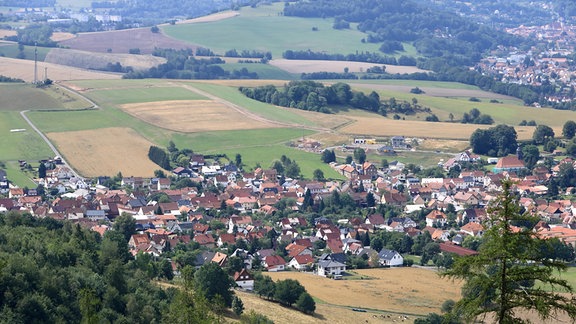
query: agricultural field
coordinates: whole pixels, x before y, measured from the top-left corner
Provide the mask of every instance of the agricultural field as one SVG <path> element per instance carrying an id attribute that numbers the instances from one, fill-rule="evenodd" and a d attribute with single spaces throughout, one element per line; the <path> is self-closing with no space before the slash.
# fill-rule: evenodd
<path id="1" fill-rule="evenodd" d="M 85 90 L 81 92 L 101 105 L 117 105 L 152 102 L 182 100 L 198 100 L 207 98 L 187 89 L 170 84 L 154 85 L 128 82 L 124 82 L 121 86 L 94 90 Z"/>
<path id="2" fill-rule="evenodd" d="M 155 126 L 179 132 L 200 132 L 224 130 L 253 129 L 275 127 L 272 124 L 254 120 L 243 114 L 219 102 L 211 100 L 181 100 L 179 101 L 165 101 L 128 104 L 122 105 L 121 108 L 131 115 Z"/>
<path id="3" fill-rule="evenodd" d="M 270 51 L 274 58 L 281 58 L 284 51 L 288 49 L 301 50 L 324 51 L 329 48 L 331 53 L 339 53 L 346 54 L 364 51 L 377 52 L 379 45 L 360 41 L 367 36 L 351 25 L 350 29 L 344 30 L 336 30 L 332 28 L 333 20 L 289 17 L 279 16 L 284 3 L 276 3 L 271 5 L 263 5 L 256 8 L 242 7 L 238 16 L 213 22 L 198 24 L 183 24 L 162 26 L 161 30 L 168 36 L 209 48 L 218 54 L 223 55 L 225 51 L 232 49 L 240 50 L 251 50 Z"/>
<path id="4" fill-rule="evenodd" d="M 149 54 L 143 55 L 128 54 L 98 53 L 76 50 L 68 49 L 54 48 L 48 52 L 44 60 L 45 62 L 93 70 L 107 70 L 109 65 L 119 63 L 123 67 L 130 67 L 137 71 L 140 70 L 146 70 L 167 62 L 165 58 L 153 56 Z"/>
<path id="5" fill-rule="evenodd" d="M 52 152 L 36 132 L 32 129 L 28 125 L 18 112 L 10 111 L 2 111 L 0 114 L 0 161 L 32 160 L 52 157 Z M 22 130 L 20 131 L 12 131 L 14 130 Z"/>
<path id="6" fill-rule="evenodd" d="M 138 176 L 149 177 L 160 167 L 149 160 L 147 155 L 149 147 L 154 144 L 147 140 L 131 129 L 125 128 L 106 128 L 108 129 L 55 133 L 47 133 L 48 138 L 55 143 L 58 149 L 69 163 L 83 176 L 92 177 L 103 175 L 111 176 L 121 172 L 125 176 Z"/>
<path id="7" fill-rule="evenodd" d="M 224 70 L 232 72 L 234 70 L 240 70 L 245 67 L 249 72 L 253 72 L 257 73 L 259 78 L 262 79 L 287 80 L 295 80 L 299 78 L 299 75 L 295 74 L 292 72 L 278 67 L 273 64 L 249 63 L 232 63 L 230 58 L 223 58 L 227 63 L 221 66 Z"/>
<path id="8" fill-rule="evenodd" d="M 342 73 L 346 67 L 351 73 L 361 73 L 374 66 L 386 66 L 386 72 L 393 74 L 400 73 L 400 74 L 409 73 L 425 72 L 427 71 L 411 66 L 406 66 L 388 65 L 362 62 L 340 61 L 314 60 L 298 60 L 274 59 L 268 63 L 271 65 L 291 73 L 296 73 L 294 74 L 317 72 L 321 71 Z"/>
<path id="9" fill-rule="evenodd" d="M 54 81 L 67 80 L 100 79 L 120 79 L 122 75 L 115 73 L 99 72 L 44 62 L 38 62 L 38 79 L 44 79 L 45 73 L 48 78 Z M 27 82 L 34 82 L 34 60 L 21 60 L 5 57 L 0 57 L 0 75 L 21 79 Z"/>
<path id="10" fill-rule="evenodd" d="M 47 109 L 79 109 L 89 107 L 88 102 L 82 99 L 75 94 L 57 86 L 43 88 L 39 88 L 29 84 L 19 83 L 0 83 L 0 98 L 10 98 L 10 100 L 3 100 L 0 107 L 0 111 L 44 110 Z"/>
<path id="11" fill-rule="evenodd" d="M 155 48 L 173 48 L 177 49 L 190 48 L 194 49 L 196 46 L 191 43 L 169 37 L 161 33 L 152 33 L 149 26 L 143 28 L 101 32 L 85 33 L 80 33 L 74 38 L 64 40 L 58 43 L 61 47 L 91 52 L 102 53 L 128 54 L 130 49 L 139 49 L 141 54 L 151 54 Z"/>
<path id="12" fill-rule="evenodd" d="M 431 312 L 439 313 L 442 303 L 447 299 L 459 300 L 461 283 L 441 278 L 435 271 L 418 268 L 381 268 L 379 269 L 372 269 L 354 270 L 357 274 L 366 279 L 340 280 L 334 280 L 320 277 L 310 273 L 288 272 L 265 273 L 275 280 L 286 279 L 297 279 L 317 301 L 317 304 L 337 305 L 343 307 L 358 308 L 403 314 L 408 315 L 412 317 L 416 315 L 424 316 Z"/>

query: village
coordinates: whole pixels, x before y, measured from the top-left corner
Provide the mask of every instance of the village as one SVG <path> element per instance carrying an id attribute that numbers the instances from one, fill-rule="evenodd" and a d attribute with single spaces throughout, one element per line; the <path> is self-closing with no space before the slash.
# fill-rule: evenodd
<path id="1" fill-rule="evenodd" d="M 392 161 L 385 167 L 369 161 L 352 161 L 346 164 L 329 163 L 345 180 L 306 180 L 286 178 L 275 169 L 256 168 L 251 172 L 244 172 L 232 162 L 225 165 L 212 163 L 201 154 L 190 154 L 187 166 L 174 168 L 170 174 L 152 178 L 132 177 L 100 177 L 91 181 L 75 177 L 70 168 L 58 160 L 42 161 L 47 166 L 45 177 L 36 179 L 42 190 L 13 187 L 0 169 L 0 190 L 7 198 L 0 198 L 0 212 L 29 213 L 36 217 L 72 221 L 103 235 L 112 228 L 115 220 L 128 217 L 135 220 L 137 232 L 129 239 L 129 248 L 132 255 L 148 254 L 156 258 L 169 257 L 176 276 L 185 265 L 199 267 L 208 262 L 237 269 L 235 279 L 238 286 L 247 290 L 254 290 L 254 280 L 250 271 L 308 271 L 320 276 L 336 279 L 346 278 L 347 272 L 356 268 L 411 266 L 417 259 L 422 266 L 447 267 L 452 261 L 452 256 L 474 254 L 484 230 L 482 223 L 488 216 L 485 208 L 500 192 L 502 179 L 513 180 L 523 208 L 538 215 L 541 220 L 536 227 L 537 235 L 562 242 L 573 263 L 576 244 L 576 204 L 568 199 L 558 200 L 547 199 L 548 185 L 567 164 L 574 170 L 575 162 L 566 157 L 550 168 L 540 163 L 527 176 L 523 161 L 513 155 L 498 159 L 491 172 L 481 168 L 467 172 L 464 167 L 485 164 L 478 155 L 465 150 L 438 166 L 456 177 L 419 178 L 403 163 Z M 403 137 L 395 137 L 392 148 L 406 147 Z M 44 199 L 41 190 L 53 194 L 54 199 Z M 568 187 L 566 195 L 574 190 Z"/>

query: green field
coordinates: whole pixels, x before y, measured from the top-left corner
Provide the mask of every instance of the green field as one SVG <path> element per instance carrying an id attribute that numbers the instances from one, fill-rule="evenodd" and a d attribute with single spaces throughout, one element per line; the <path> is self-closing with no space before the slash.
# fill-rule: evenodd
<path id="1" fill-rule="evenodd" d="M 284 17 L 280 16 L 284 3 L 276 3 L 272 5 L 263 5 L 256 8 L 242 7 L 239 16 L 214 22 L 206 23 L 173 25 L 161 27 L 163 32 L 169 36 L 209 48 L 219 54 L 231 49 L 242 50 L 256 50 L 272 52 L 273 58 L 280 58 L 285 50 L 299 50 L 326 51 L 333 53 L 349 54 L 361 51 L 377 52 L 380 44 L 361 42 L 367 35 L 359 31 L 353 26 L 346 30 L 336 30 L 332 28 L 333 19 Z M 317 27 L 317 31 L 312 31 L 313 27 Z"/>
<path id="2" fill-rule="evenodd" d="M 107 104 L 118 105 L 132 103 L 137 103 L 172 100 L 194 100 L 207 99 L 205 97 L 184 88 L 167 86 L 165 87 L 144 87 L 140 88 L 136 87 L 121 88 L 92 91 L 86 94 L 92 99 L 99 104 L 105 105 Z"/>
<path id="3" fill-rule="evenodd" d="M 17 160 L 21 159 L 26 160 L 35 160 L 43 158 L 51 157 L 53 154 L 45 143 L 34 130 L 30 129 L 29 125 L 22 118 L 18 112 L 0 112 L 0 144 L 0 161 L 6 161 Z M 17 132 L 10 132 L 14 129 L 25 129 L 25 131 Z"/>
<path id="4" fill-rule="evenodd" d="M 244 63 L 227 63 L 221 66 L 224 70 L 232 72 L 234 70 L 239 70 L 245 68 L 250 72 L 256 72 L 259 79 L 278 80 L 295 80 L 299 78 L 299 75 L 295 75 L 287 72 L 283 70 L 268 64 Z"/>
<path id="5" fill-rule="evenodd" d="M 19 57 L 20 51 L 17 44 L 12 45 L 8 45 L 0 46 L 0 56 L 12 58 L 19 58 L 29 60 L 34 60 L 35 54 L 34 55 L 35 50 L 35 46 L 24 46 L 23 52 L 25 57 Z M 37 58 L 40 62 L 44 61 L 46 56 L 51 49 L 47 47 L 37 47 Z"/>
<path id="6" fill-rule="evenodd" d="M 29 110 L 52 109 L 60 109 L 64 108 L 64 104 L 58 96 L 62 96 L 62 90 L 38 88 L 30 84 L 18 83 L 0 83 L 0 98 L 10 98 L 10 100 L 2 100 L 0 107 L 0 111 L 14 111 Z M 70 100 L 78 101 L 75 95 L 71 95 L 66 91 L 66 95 L 70 96 Z M 83 100 L 82 105 L 87 106 L 86 102 Z M 77 108 L 81 108 L 79 104 Z"/>

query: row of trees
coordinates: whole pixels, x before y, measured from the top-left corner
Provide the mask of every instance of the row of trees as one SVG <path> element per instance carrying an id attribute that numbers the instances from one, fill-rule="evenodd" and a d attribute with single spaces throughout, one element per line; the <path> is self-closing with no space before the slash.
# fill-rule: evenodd
<path id="1" fill-rule="evenodd" d="M 160 166 L 162 168 L 166 170 L 170 170 L 171 168 L 169 155 L 167 154 L 165 150 L 159 147 L 155 146 L 150 146 L 148 154 L 148 158 L 156 164 Z"/>
<path id="2" fill-rule="evenodd" d="M 378 94 L 374 91 L 367 96 L 363 92 L 352 91 L 350 85 L 343 83 L 339 83 L 329 86 L 324 86 L 323 84 L 311 81 L 291 81 L 282 88 L 278 88 L 272 85 L 263 86 L 254 88 L 239 87 L 239 90 L 248 97 L 260 101 L 270 103 L 276 105 L 326 113 L 330 113 L 329 105 L 341 105 L 378 112 L 380 107 L 380 99 Z"/>
<path id="3" fill-rule="evenodd" d="M 405 65 L 400 63 L 400 59 L 397 60 L 395 56 L 384 56 L 378 53 L 364 52 L 351 53 L 346 55 L 342 54 L 331 54 L 323 52 L 316 52 L 309 50 L 286 50 L 282 55 L 283 58 L 291 60 L 320 60 L 343 61 L 350 61 L 395 65 Z M 409 65 L 415 65 L 414 63 Z"/>

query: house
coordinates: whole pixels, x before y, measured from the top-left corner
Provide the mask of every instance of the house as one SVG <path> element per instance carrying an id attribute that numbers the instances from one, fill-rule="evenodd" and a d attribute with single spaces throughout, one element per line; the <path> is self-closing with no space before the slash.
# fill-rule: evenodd
<path id="1" fill-rule="evenodd" d="M 291 267 L 297 270 L 302 271 L 308 270 L 314 262 L 314 258 L 310 255 L 298 255 L 293 258 L 292 258 L 288 264 Z"/>
<path id="2" fill-rule="evenodd" d="M 512 156 L 508 156 L 500 158 L 493 169 L 493 172 L 497 174 L 500 173 L 507 171 L 508 172 L 515 172 L 526 169 L 525 165 L 524 164 L 517 156 L 511 155 Z"/>
<path id="3" fill-rule="evenodd" d="M 319 260 L 317 270 L 318 275 L 326 277 L 330 276 L 339 275 L 346 271 L 346 265 L 343 263 L 333 260 L 329 259 L 325 259 L 323 260 Z"/>
<path id="4" fill-rule="evenodd" d="M 473 222 L 469 222 L 461 227 L 461 232 L 470 235 L 474 237 L 481 236 L 482 236 L 484 232 L 484 228 L 481 224 Z"/>
<path id="5" fill-rule="evenodd" d="M 252 291 L 254 288 L 254 279 L 252 275 L 245 269 L 243 269 L 239 272 L 234 273 L 234 281 L 238 287 L 245 290 Z"/>
<path id="6" fill-rule="evenodd" d="M 204 234 L 198 234 L 194 236 L 193 241 L 197 242 L 199 245 L 204 246 L 210 248 L 214 248 L 215 246 L 215 241 L 212 235 Z"/>
<path id="7" fill-rule="evenodd" d="M 269 255 L 271 256 L 266 256 L 263 261 L 263 264 L 266 269 L 270 272 L 274 272 L 281 271 L 285 270 L 286 263 L 284 259 L 281 257 L 277 255 Z"/>
<path id="8" fill-rule="evenodd" d="M 224 267 L 226 264 L 228 260 L 228 255 L 225 254 L 220 252 L 216 252 L 212 259 L 211 258 L 211 262 L 217 263 L 220 267 Z"/>
<path id="9" fill-rule="evenodd" d="M 402 266 L 403 264 L 403 257 L 397 252 L 393 250 L 383 249 L 378 253 L 378 256 L 379 264 L 383 266 L 387 266 L 391 267 L 398 266 Z"/>
<path id="10" fill-rule="evenodd" d="M 395 136 L 391 138 L 391 144 L 393 148 L 407 148 L 407 145 L 403 136 Z"/>
<path id="11" fill-rule="evenodd" d="M 382 214 L 378 213 L 374 213 L 367 216 L 365 222 L 366 224 L 371 225 L 377 228 L 383 229 L 387 224 Z"/>
<path id="12" fill-rule="evenodd" d="M 432 210 L 426 217 L 426 225 L 431 227 L 435 224 L 437 224 L 441 226 L 444 226 L 448 220 L 446 215 L 442 211 L 436 210 Z"/>

